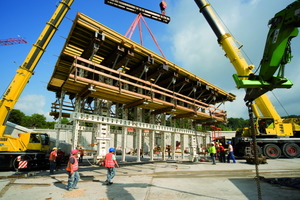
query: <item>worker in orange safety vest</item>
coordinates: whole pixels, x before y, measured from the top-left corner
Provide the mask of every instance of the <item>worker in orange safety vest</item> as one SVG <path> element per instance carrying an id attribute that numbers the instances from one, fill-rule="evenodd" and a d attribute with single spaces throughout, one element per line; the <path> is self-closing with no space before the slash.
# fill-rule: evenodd
<path id="1" fill-rule="evenodd" d="M 116 165 L 119 169 L 119 166 L 116 160 L 116 156 L 114 154 L 115 150 L 114 148 L 110 148 L 109 151 L 110 152 L 106 154 L 105 159 L 105 167 L 107 167 L 107 180 L 105 182 L 106 185 L 110 185 L 114 183 L 112 182 L 111 181 L 114 177 L 116 175 L 116 171 L 115 167 Z"/>
<path id="2" fill-rule="evenodd" d="M 54 174 L 55 165 L 57 154 L 57 148 L 55 147 L 51 150 L 54 150 L 50 153 L 49 157 L 50 167 L 50 175 L 53 174 Z"/>
<path id="3" fill-rule="evenodd" d="M 79 167 L 78 160 L 78 151 L 77 149 L 73 149 L 71 152 L 71 155 L 68 162 L 66 169 L 67 172 L 68 170 L 68 183 L 67 190 L 72 191 L 70 190 L 77 189 L 78 189 L 77 184 L 80 178 L 80 176 L 78 172 Z"/>

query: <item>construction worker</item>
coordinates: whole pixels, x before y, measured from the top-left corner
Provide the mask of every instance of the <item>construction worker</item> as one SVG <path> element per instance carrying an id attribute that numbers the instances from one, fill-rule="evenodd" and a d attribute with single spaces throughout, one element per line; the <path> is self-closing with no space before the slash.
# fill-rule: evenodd
<path id="1" fill-rule="evenodd" d="M 214 143 L 211 143 L 210 148 L 209 146 L 208 151 L 210 154 L 211 158 L 213 162 L 213 165 L 216 165 L 216 160 L 215 155 L 216 157 L 216 148 Z"/>
<path id="2" fill-rule="evenodd" d="M 230 159 L 234 160 L 233 161 L 233 163 L 237 163 L 236 162 L 233 152 L 233 146 L 231 145 L 231 141 L 229 141 L 227 142 L 229 146 L 228 145 L 229 153 L 227 157 L 227 162 L 230 163 Z"/>
<path id="3" fill-rule="evenodd" d="M 55 169 L 57 172 L 60 168 L 61 164 L 63 161 L 63 160 L 65 153 L 60 149 L 62 148 L 58 148 L 57 152 L 56 163 Z"/>
<path id="4" fill-rule="evenodd" d="M 225 163 L 226 162 L 225 155 L 225 150 L 222 144 L 223 143 L 219 143 L 219 150 L 220 154 L 219 161 Z"/>
<path id="5" fill-rule="evenodd" d="M 55 146 L 52 150 L 52 151 L 49 156 L 50 166 L 50 175 L 53 174 L 54 174 L 55 164 L 57 156 L 57 149 Z"/>
<path id="6" fill-rule="evenodd" d="M 82 147 L 80 147 L 79 150 L 80 155 L 79 160 L 80 164 L 81 163 L 83 162 L 84 150 L 83 151 Z"/>
<path id="7" fill-rule="evenodd" d="M 166 10 L 167 4 L 165 1 L 161 1 L 159 5 L 161 10 L 162 15 L 165 15 L 166 13 L 165 8 Z"/>
<path id="8" fill-rule="evenodd" d="M 171 158 L 171 146 L 169 145 L 167 145 L 166 149 L 168 153 L 168 158 Z"/>
<path id="9" fill-rule="evenodd" d="M 111 181 L 114 177 L 116 175 L 116 171 L 115 167 L 116 165 L 119 169 L 119 166 L 116 160 L 116 156 L 114 154 L 115 150 L 114 148 L 110 148 L 109 151 L 110 152 L 106 154 L 105 159 L 105 167 L 107 167 L 107 180 L 105 182 L 106 185 L 110 185 L 114 183 L 112 182 Z"/>
<path id="10" fill-rule="evenodd" d="M 68 170 L 68 183 L 67 190 L 72 191 L 70 190 L 77 189 L 78 189 L 77 184 L 80 178 L 80 176 L 78 172 L 79 167 L 78 160 L 78 151 L 77 149 L 73 149 L 71 152 L 71 155 L 68 162 L 66 169 L 67 172 Z"/>

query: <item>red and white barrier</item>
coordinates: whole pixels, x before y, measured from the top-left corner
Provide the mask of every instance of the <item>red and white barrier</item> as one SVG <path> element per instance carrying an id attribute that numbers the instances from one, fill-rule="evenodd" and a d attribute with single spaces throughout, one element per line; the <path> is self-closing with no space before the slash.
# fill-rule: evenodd
<path id="1" fill-rule="evenodd" d="M 21 156 L 18 156 L 17 159 L 18 163 L 19 161 L 18 165 L 18 169 L 28 168 L 27 167 L 28 161 L 22 159 Z"/>

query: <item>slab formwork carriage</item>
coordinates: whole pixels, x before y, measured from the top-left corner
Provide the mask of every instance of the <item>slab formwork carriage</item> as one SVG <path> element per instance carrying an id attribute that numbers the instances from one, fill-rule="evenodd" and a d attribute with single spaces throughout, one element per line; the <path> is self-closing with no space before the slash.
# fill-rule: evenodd
<path id="1" fill-rule="evenodd" d="M 145 130 L 149 130 L 150 148 L 154 149 L 154 142 L 155 134 L 161 134 L 161 145 L 164 151 L 166 133 L 172 133 L 172 146 L 175 150 L 175 135 L 180 135 L 180 140 L 184 139 L 183 135 L 189 135 L 190 145 L 192 154 L 196 154 L 196 146 L 195 136 L 207 137 L 207 132 L 195 132 L 195 125 L 200 124 L 221 123 L 226 121 L 226 112 L 218 108 L 220 104 L 234 100 L 236 96 L 215 86 L 129 39 L 81 13 L 78 13 L 75 19 L 69 35 L 60 55 L 51 78 L 48 84 L 47 89 L 56 93 L 58 100 L 52 104 L 52 114 L 55 118 L 70 117 L 73 122 L 72 128 L 73 132 L 73 146 L 80 145 L 80 132 L 87 128 L 84 124 L 89 123 L 93 124 L 93 138 L 98 141 L 90 141 L 98 145 L 97 149 L 99 157 L 105 155 L 110 138 L 110 133 L 122 134 L 122 150 L 125 152 L 127 130 L 129 126 L 135 130 L 136 149 L 140 149 L 142 144 L 144 134 L 141 133 Z M 65 96 L 69 96 L 70 102 L 65 102 Z M 59 131 L 62 127 L 59 123 L 56 127 Z"/>

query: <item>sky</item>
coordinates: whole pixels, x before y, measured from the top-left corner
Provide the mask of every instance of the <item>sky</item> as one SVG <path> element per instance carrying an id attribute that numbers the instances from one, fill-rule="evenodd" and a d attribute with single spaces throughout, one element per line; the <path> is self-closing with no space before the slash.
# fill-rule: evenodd
<path id="1" fill-rule="evenodd" d="M 171 22 L 167 24 L 145 18 L 161 49 L 168 60 L 226 91 L 237 95 L 237 100 L 220 105 L 220 109 L 226 110 L 229 117 L 248 119 L 247 109 L 243 100 L 245 93 L 243 89 L 238 90 L 235 86 L 232 76 L 236 72 L 218 43 L 215 35 L 194 1 L 180 0 L 167 0 L 167 15 L 171 17 Z M 51 103 L 55 102 L 55 93 L 46 90 L 47 85 L 53 72 L 55 64 L 67 37 L 77 12 L 81 12 L 108 27 L 124 35 L 137 15 L 105 4 L 103 0 L 75 0 L 65 18 L 61 24 L 35 69 L 35 73 L 31 78 L 14 108 L 19 109 L 27 115 L 36 113 L 45 115 L 48 122 L 54 119 L 48 114 L 51 110 Z M 1 69 L 0 78 L 0 91 L 2 96 L 15 74 L 17 69 L 21 65 L 55 10 L 59 1 L 53 0 L 1 0 L 0 4 L 2 17 L 0 19 L 0 39 L 15 38 L 19 36 L 24 37 L 28 43 L 4 46 L 0 46 L 0 65 Z M 208 0 L 223 23 L 227 30 L 239 43 L 243 44 L 243 50 L 249 64 L 253 64 L 257 67 L 262 57 L 268 28 L 267 22 L 278 12 L 294 1 L 290 0 L 272 0 L 272 3 L 264 0 L 229 0 L 225 1 L 217 0 Z M 291 63 L 286 66 L 285 76 L 294 82 L 294 86 L 290 89 L 276 89 L 267 94 L 281 117 L 294 114 L 299 115 L 300 111 L 299 101 L 300 81 L 298 77 L 300 70 L 300 44 L 300 39 L 297 37 L 292 40 L 292 53 L 294 57 Z M 159 0 L 127 0 L 125 1 L 160 13 Z M 143 26 L 143 38 L 144 46 L 160 55 L 159 51 L 152 39 L 145 26 Z M 139 34 L 137 29 L 131 39 L 139 43 Z"/>

